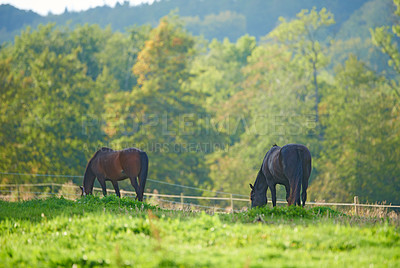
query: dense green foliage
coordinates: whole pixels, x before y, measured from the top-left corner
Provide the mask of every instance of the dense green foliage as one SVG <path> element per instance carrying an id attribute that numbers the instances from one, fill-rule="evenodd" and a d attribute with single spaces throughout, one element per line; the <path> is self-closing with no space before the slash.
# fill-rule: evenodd
<path id="1" fill-rule="evenodd" d="M 55 198 L 14 203 L 0 201 L 0 260 L 3 266 L 59 266 L 92 267 L 102 266 L 117 267 L 125 266 L 146 267 L 242 267 L 289 266 L 293 267 L 358 266 L 398 266 L 400 261 L 400 232 L 395 223 L 384 219 L 374 220 L 359 219 L 341 214 L 333 210 L 323 207 L 308 209 L 289 207 L 269 209 L 265 208 L 234 214 L 221 214 L 209 215 L 203 212 L 175 211 L 162 210 L 124 198 L 120 199 L 114 196 L 105 198 L 88 197 L 74 201 Z"/>
<path id="2" fill-rule="evenodd" d="M 99 147 L 108 146 L 116 149 L 138 147 L 148 152 L 150 161 L 149 178 L 165 182 L 248 195 L 248 183 L 253 182 L 266 152 L 273 144 L 302 143 L 310 148 L 313 158 L 313 168 L 308 199 L 336 201 L 351 201 L 354 195 L 360 196 L 360 201 L 400 203 L 400 171 L 397 164 L 400 160 L 400 113 L 399 92 L 400 58 L 396 43 L 400 32 L 398 23 L 370 21 L 368 36 L 352 37 L 342 28 L 343 40 L 333 40 L 332 29 L 336 27 L 335 1 L 320 1 L 316 8 L 301 11 L 293 18 L 280 18 L 264 37 L 239 34 L 235 42 L 214 40 L 209 42 L 188 32 L 182 20 L 174 13 L 162 18 L 156 26 L 131 26 L 123 33 L 94 24 L 79 25 L 73 28 L 49 24 L 24 30 L 12 43 L 4 44 L 0 50 L 0 172 L 82 175 L 88 160 Z M 65 178 L 1 175 L 0 183 L 65 182 Z M 364 47 L 375 57 L 364 56 L 340 44 L 356 44 L 360 40 L 367 40 Z M 148 183 L 148 190 L 156 189 L 163 193 L 180 193 L 182 189 Z M 349 25 L 372 18 L 362 9 Z M 374 59 L 380 58 L 378 50 L 389 60 L 376 69 Z M 239 10 L 231 10 L 226 16 L 241 17 Z M 394 4 L 385 2 L 380 10 L 388 11 Z M 159 1 L 154 6 L 168 5 L 169 1 Z M 357 8 L 360 1 L 353 1 L 350 8 Z M 297 0 L 293 10 L 303 6 Z M 324 2 L 330 9 L 318 8 Z M 399 19 L 398 9 L 391 16 Z M 369 1 L 369 5 L 379 5 L 378 1 Z M 130 187 L 125 180 L 121 188 Z M 216 16 L 211 19 L 230 21 Z M 75 178 L 73 182 L 81 184 L 81 179 Z M 204 25 L 209 22 L 198 18 Z"/>

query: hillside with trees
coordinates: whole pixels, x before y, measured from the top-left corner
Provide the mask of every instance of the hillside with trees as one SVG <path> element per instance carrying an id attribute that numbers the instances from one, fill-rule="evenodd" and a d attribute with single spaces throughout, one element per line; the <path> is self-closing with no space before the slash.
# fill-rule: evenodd
<path id="1" fill-rule="evenodd" d="M 353 0 L 345 5 L 339 0 L 300 0 L 294 1 L 290 0 L 270 1 L 250 0 L 246 1 L 226 0 L 215 1 L 211 0 L 171 0 L 160 0 L 150 5 L 144 4 L 137 6 L 130 6 L 127 0 L 123 4 L 117 3 L 115 7 L 106 6 L 93 8 L 83 12 L 71 12 L 66 9 L 64 13 L 60 15 L 49 14 L 44 16 L 16 9 L 9 5 L 0 5 L 0 28 L 9 33 L 29 25 L 35 28 L 40 24 L 46 24 L 53 21 L 59 25 L 70 25 L 97 24 L 103 28 L 110 26 L 113 30 L 122 32 L 132 25 L 141 25 L 148 24 L 155 27 L 161 18 L 174 11 L 184 20 L 189 31 L 195 35 L 201 35 L 210 40 L 214 38 L 222 40 L 227 36 L 231 41 L 235 41 L 243 35 L 248 34 L 259 38 L 267 34 L 276 26 L 279 17 L 292 18 L 303 9 L 310 9 L 315 6 L 318 10 L 325 7 L 336 16 L 337 23 L 331 30 L 336 34 L 340 29 L 342 24 L 348 20 L 354 13 L 366 4 L 369 0 Z M 13 39 L 3 37 L 0 41 L 10 41 Z"/>
<path id="2" fill-rule="evenodd" d="M 342 55 L 349 53 L 355 54 L 359 58 L 368 63 L 370 68 L 380 72 L 386 71 L 387 75 L 393 75 L 386 67 L 387 58 L 371 44 L 369 29 L 395 23 L 396 19 L 393 15 L 395 8 L 391 0 L 354 0 L 345 4 L 339 0 L 325 0 L 321 1 L 309 0 L 260 1 L 256 0 L 243 1 L 225 0 L 216 2 L 211 0 L 174 0 L 170 1 L 163 0 L 148 4 L 144 4 L 137 6 L 130 6 L 128 0 L 121 4 L 117 3 L 114 7 L 105 6 L 93 8 L 83 12 L 71 12 L 66 9 L 63 14 L 58 15 L 50 14 L 46 16 L 41 16 L 31 11 L 25 11 L 17 9 L 9 5 L 0 5 L 0 43 L 13 42 L 15 37 L 26 27 L 35 28 L 42 24 L 55 23 L 60 26 L 78 27 L 87 23 L 90 25 L 95 24 L 104 29 L 108 27 L 113 31 L 127 32 L 133 25 L 155 27 L 161 18 L 173 12 L 180 16 L 186 29 L 195 36 L 201 36 L 210 42 L 214 38 L 222 41 L 226 38 L 235 43 L 241 36 L 248 34 L 255 37 L 258 42 L 277 26 L 279 17 L 293 19 L 302 9 L 325 8 L 335 16 L 335 23 L 325 29 L 327 38 L 338 42 L 330 44 L 336 48 L 331 51 L 333 60 L 331 68 L 336 64 L 343 64 L 345 59 Z"/>
<path id="3" fill-rule="evenodd" d="M 120 10 L 121 24 L 125 13 L 136 8 L 125 6 L 95 8 L 85 12 L 87 20 L 66 25 L 58 20 L 64 16 L 81 14 L 67 12 L 59 16 L 44 17 L 55 22 L 24 29 L 12 42 L 3 43 L 0 50 L 0 172 L 82 175 L 88 159 L 102 146 L 115 148 L 138 147 L 148 152 L 150 161 L 149 178 L 168 183 L 247 195 L 251 192 L 247 185 L 253 182 L 266 152 L 273 144 L 302 143 L 309 147 L 313 157 L 313 170 L 310 182 L 309 200 L 350 201 L 357 194 L 361 201 L 399 203 L 400 121 L 400 55 L 397 44 L 400 36 L 400 1 L 353 1 L 346 7 L 347 13 L 337 12 L 343 8 L 338 1 L 267 1 L 271 8 L 283 8 L 280 3 L 286 2 L 286 7 L 269 26 L 264 23 L 264 33 L 251 26 L 250 18 L 263 20 L 265 15 L 255 15 L 249 10 L 263 12 L 266 1 L 248 1 L 247 8 L 239 8 L 242 1 L 219 1 L 212 11 L 205 8 L 210 1 L 199 1 L 205 5 L 196 6 L 199 15 L 184 13 L 196 9 L 193 5 L 165 16 L 160 15 L 171 5 L 182 2 L 175 0 L 140 6 L 142 10 L 153 8 L 154 21 L 125 27 L 124 31 L 117 31 L 117 27 L 90 21 L 92 13 L 101 10 Z M 15 176 L 2 174 L 0 183 L 65 182 L 65 178 Z M 229 39 L 216 33 L 224 28 L 212 27 L 212 20 L 225 22 L 237 31 Z M 166 185 L 156 190 L 163 193 L 180 193 Z M 385 18 L 370 15 L 371 7 L 383 14 L 389 13 Z M 215 39 L 208 40 L 196 34 L 209 35 Z M 278 197 L 283 198 L 283 190 L 278 186 Z M 120 188 L 131 187 L 125 181 Z M 310 3 L 308 10 L 300 3 Z M 74 183 L 81 184 L 81 179 L 74 178 Z M 157 187 L 149 183 L 148 191 Z M 232 3 L 230 11 L 224 8 Z M 202 33 L 203 26 L 210 29 Z"/>

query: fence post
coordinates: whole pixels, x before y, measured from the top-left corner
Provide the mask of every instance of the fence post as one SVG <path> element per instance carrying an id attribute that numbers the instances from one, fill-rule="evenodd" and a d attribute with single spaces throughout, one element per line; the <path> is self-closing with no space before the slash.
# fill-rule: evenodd
<path id="1" fill-rule="evenodd" d="M 234 195 L 230 194 L 230 200 L 231 204 L 232 214 L 234 212 L 233 201 L 233 196 Z"/>
<path id="2" fill-rule="evenodd" d="M 20 187 L 18 183 L 17 188 L 17 201 L 20 201 Z"/>
<path id="3" fill-rule="evenodd" d="M 51 194 L 54 195 L 54 183 L 51 183 Z"/>
<path id="4" fill-rule="evenodd" d="M 183 193 L 180 194 L 181 196 L 180 200 L 181 198 L 181 208 L 183 211 L 184 206 L 183 202 L 184 203 Z"/>
<path id="5" fill-rule="evenodd" d="M 358 206 L 357 206 L 359 203 L 358 196 L 354 196 L 354 213 L 357 217 L 358 213 Z"/>

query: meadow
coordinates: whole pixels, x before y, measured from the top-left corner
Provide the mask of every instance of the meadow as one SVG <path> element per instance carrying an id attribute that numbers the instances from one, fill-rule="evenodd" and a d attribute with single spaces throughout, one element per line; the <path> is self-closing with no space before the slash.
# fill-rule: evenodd
<path id="1" fill-rule="evenodd" d="M 0 201 L 0 267 L 7 267 L 201 267 L 373 267 L 400 267 L 400 220 L 386 217 L 358 217 L 345 214 L 327 207 L 314 207 L 305 209 L 298 207 L 265 207 L 238 213 L 231 214 L 168 210 L 133 200 L 127 197 L 119 198 L 112 195 L 102 198 L 90 196 L 73 201 L 62 198 L 54 198 L 17 202 Z"/>

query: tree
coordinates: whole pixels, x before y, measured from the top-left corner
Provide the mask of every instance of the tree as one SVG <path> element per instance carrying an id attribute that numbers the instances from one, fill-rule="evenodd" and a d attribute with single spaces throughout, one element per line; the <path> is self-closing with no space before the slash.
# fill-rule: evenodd
<path id="1" fill-rule="evenodd" d="M 248 58 L 256 47 L 256 41 L 254 37 L 246 35 L 238 39 L 236 43 L 231 43 L 227 38 L 222 42 L 214 40 L 207 46 L 207 51 L 195 58 L 191 71 L 195 76 L 191 81 L 191 87 L 206 95 L 204 102 L 208 113 L 213 119 L 213 123 L 218 130 L 221 137 L 224 136 L 224 144 L 230 145 L 239 139 L 240 134 L 245 130 L 241 125 L 233 136 L 227 127 L 231 124 L 236 124 L 230 118 L 230 114 L 235 112 L 237 108 L 244 105 L 234 107 L 226 105 L 232 96 L 242 90 L 242 84 L 245 78 L 242 70 L 248 63 Z"/>
<path id="2" fill-rule="evenodd" d="M 400 24 L 398 23 L 391 26 L 391 33 L 389 30 L 390 26 L 384 26 L 373 29 L 371 29 L 372 40 L 375 45 L 380 48 L 382 52 L 389 56 L 388 65 L 393 68 L 398 76 L 400 73 L 400 53 L 397 42 L 395 41 L 395 37 L 400 38 Z M 398 81 L 393 83 L 392 88 L 399 99 L 400 97 L 400 93 Z M 394 15 L 400 16 L 400 0 L 393 0 L 393 1 L 397 8 Z"/>
<path id="3" fill-rule="evenodd" d="M 0 57 L 0 109 L 0 169 L 4 171 L 8 171 L 14 168 L 20 168 L 18 158 L 18 150 L 23 146 L 21 143 L 22 135 L 18 130 L 21 119 L 22 118 L 28 115 L 26 108 L 29 104 L 29 100 L 26 93 L 30 91 L 32 79 L 23 76 L 25 75 L 20 72 L 15 72 L 11 65 L 12 58 L 9 57 L 5 58 Z M 2 178 L 1 183 L 11 183 L 7 178 Z"/>
<path id="4" fill-rule="evenodd" d="M 225 102 L 233 95 L 240 90 L 240 83 L 243 81 L 244 77 L 240 70 L 247 64 L 247 60 L 256 46 L 256 38 L 246 35 L 238 39 L 236 43 L 231 43 L 227 38 L 222 42 L 220 42 L 215 39 L 209 44 L 207 52 L 195 59 L 192 72 L 196 74 L 196 76 L 192 81 L 193 87 L 197 88 L 208 95 L 206 102 L 211 109 L 218 110 L 214 108 L 219 106 L 221 102 Z"/>
<path id="5" fill-rule="evenodd" d="M 128 29 L 128 33 L 115 33 L 107 40 L 103 49 L 99 56 L 103 66 L 107 66 L 111 74 L 119 83 L 119 88 L 125 91 L 130 91 L 133 87 L 137 85 L 136 77 L 132 71 L 132 66 L 136 63 L 138 54 L 142 49 L 151 29 L 151 26 L 134 26 Z"/>
<path id="6" fill-rule="evenodd" d="M 316 122 L 319 122 L 319 116 L 318 107 L 320 96 L 319 90 L 318 73 L 328 63 L 328 59 L 324 54 L 324 45 L 322 41 L 325 37 L 321 31 L 326 27 L 335 23 L 332 13 L 329 12 L 324 8 L 317 12 L 315 7 L 311 11 L 303 10 L 297 14 L 297 19 L 289 21 L 281 17 L 280 20 L 280 25 L 273 30 L 268 36 L 283 45 L 287 46 L 293 53 L 293 59 L 300 62 L 305 68 L 308 74 L 310 75 L 314 89 L 314 95 L 315 103 L 314 107 L 315 111 Z"/>
<path id="7" fill-rule="evenodd" d="M 110 26 L 103 30 L 97 24 L 91 25 L 86 24 L 82 26 L 78 25 L 75 29 L 68 34 L 68 38 L 64 46 L 70 44 L 71 47 L 68 49 L 73 49 L 79 46 L 80 50 L 78 52 L 78 57 L 81 62 L 86 65 L 87 69 L 87 75 L 94 80 L 102 73 L 102 64 L 100 61 L 99 56 L 104 48 L 107 42 L 113 35 Z"/>
<path id="8" fill-rule="evenodd" d="M 332 14 L 323 9 L 318 13 L 315 8 L 310 11 L 304 10 L 297 15 L 297 19 L 288 22 L 282 18 L 280 23 L 267 37 L 265 44 L 254 49 L 247 61 L 247 66 L 243 68 L 244 79 L 237 92 L 230 97 L 222 107 L 231 113 L 242 128 L 238 138 L 234 139 L 234 143 L 226 153 L 222 153 L 212 158 L 211 175 L 217 187 L 226 188 L 244 193 L 249 192 L 242 187 L 252 181 L 267 150 L 275 143 L 282 145 L 295 142 L 307 145 L 312 152 L 314 159 L 318 157 L 320 146 L 318 139 L 322 139 L 322 134 L 318 125 L 319 119 L 318 108 L 320 95 L 319 91 L 323 84 L 318 79 L 319 71 L 328 64 L 329 60 L 324 54 L 325 46 L 321 40 L 327 39 L 323 32 L 324 28 L 334 23 Z M 246 168 L 238 170 L 230 168 L 232 163 L 237 163 L 232 166 L 245 166 Z M 233 180 L 238 182 L 236 189 L 229 182 Z M 238 135 L 235 130 L 230 136 Z M 232 110 L 237 112 L 232 114 Z"/>
<path id="9" fill-rule="evenodd" d="M 198 16 L 194 17 L 185 17 L 186 27 L 195 35 L 201 35 L 205 38 L 209 40 L 216 39 L 222 40 L 226 38 L 232 41 L 236 41 L 238 39 L 246 33 L 246 17 L 243 15 L 235 12 L 229 11 L 223 11 L 218 14 L 207 14 L 201 21 Z"/>
<path id="10" fill-rule="evenodd" d="M 344 64 L 350 54 L 357 56 L 358 58 L 366 63 L 368 67 L 378 72 L 385 71 L 385 76 L 389 77 L 393 77 L 393 73 L 387 65 L 388 57 L 381 52 L 379 48 L 373 45 L 371 38 L 370 29 L 386 25 L 391 25 L 394 19 L 395 19 L 392 13 L 394 6 L 391 0 L 372 0 L 366 2 L 356 11 L 342 24 L 338 23 L 340 25 L 340 29 L 335 36 L 335 41 L 330 48 L 332 63 L 332 71 L 337 64 Z M 338 13 L 335 13 L 335 17 L 339 22 Z"/>
<path id="11" fill-rule="evenodd" d="M 350 57 L 344 66 L 337 67 L 335 84 L 327 93 L 321 103 L 322 123 L 325 129 L 325 138 L 321 155 L 320 174 L 310 188 L 311 198 L 322 199 L 329 201 L 344 201 L 351 202 L 354 195 L 358 195 L 363 202 L 387 201 L 396 203 L 400 202 L 399 196 L 395 193 L 399 191 L 399 184 L 398 175 L 400 171 L 396 164 L 400 159 L 398 129 L 399 107 L 394 97 L 390 92 L 390 88 L 385 80 L 366 68 L 364 63 L 359 61 L 354 57 Z"/>
<path id="12" fill-rule="evenodd" d="M 88 69 L 87 62 L 82 62 L 85 57 L 94 58 L 95 50 L 82 55 L 82 47 L 78 44 L 74 45 L 71 30 L 55 28 L 53 24 L 40 27 L 34 31 L 27 30 L 16 41 L 14 45 L 1 50 L 1 65 L 4 71 L 2 91 L 2 110 L 1 125 L 8 128 L 1 134 L 2 153 L 1 158 L 2 170 L 13 172 L 63 174 L 83 174 L 87 159 L 92 152 L 87 149 L 95 146 L 104 136 L 99 126 L 95 127 L 87 125 L 89 116 L 99 114 L 102 109 L 102 97 L 114 81 L 105 68 L 95 78 L 88 76 Z M 62 180 L 62 178 L 51 178 L 51 180 Z M 50 180 L 42 177 L 36 180 Z M 96 29 L 91 29 L 97 34 Z"/>
<path id="13" fill-rule="evenodd" d="M 116 147 L 136 146 L 148 152 L 150 161 L 150 176 L 159 180 L 186 185 L 204 185 L 212 183 L 208 177 L 208 170 L 204 162 L 204 155 L 208 152 L 215 135 L 212 130 L 208 131 L 205 127 L 206 120 L 203 116 L 205 112 L 199 101 L 203 95 L 191 89 L 189 81 L 191 77 L 189 66 L 195 53 L 194 48 L 195 39 L 185 31 L 179 21 L 172 17 L 161 18 L 159 25 L 150 32 L 149 38 L 138 55 L 137 62 L 133 67 L 133 71 L 137 78 L 138 85 L 133 88 L 131 92 L 124 92 L 107 96 L 107 104 L 105 115 L 107 124 L 106 131 L 112 144 Z M 170 191 L 177 191 L 177 189 L 165 187 Z"/>
<path id="14" fill-rule="evenodd" d="M 249 195 L 248 183 L 254 181 L 265 154 L 275 143 L 281 146 L 288 143 L 302 143 L 308 145 L 315 143 L 315 123 L 313 119 L 313 107 L 312 96 L 306 88 L 308 81 L 304 78 L 301 66 L 295 61 L 291 61 L 291 53 L 276 45 L 269 44 L 256 47 L 248 59 L 248 65 L 241 70 L 245 78 L 241 85 L 241 90 L 228 99 L 224 104 L 232 119 L 228 133 L 232 136 L 240 136 L 227 150 L 209 156 L 211 175 L 216 189 Z M 285 199 L 285 190 L 278 188 L 278 195 Z M 243 127 L 242 131 L 239 126 Z"/>

